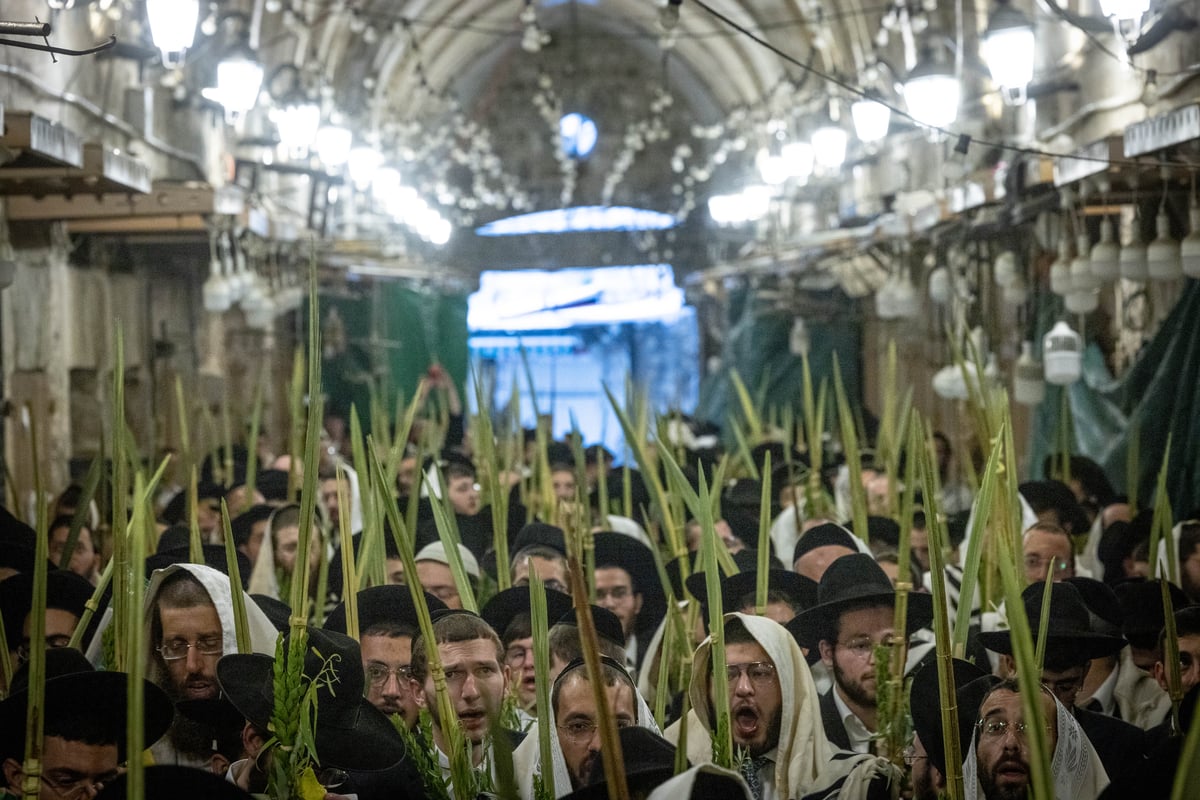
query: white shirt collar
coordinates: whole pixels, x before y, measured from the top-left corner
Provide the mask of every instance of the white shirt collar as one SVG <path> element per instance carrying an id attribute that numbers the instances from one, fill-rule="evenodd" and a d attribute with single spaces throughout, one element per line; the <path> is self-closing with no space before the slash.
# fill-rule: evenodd
<path id="1" fill-rule="evenodd" d="M 1076 704 L 1082 706 L 1094 699 L 1100 703 L 1100 712 L 1112 717 L 1116 706 L 1114 694 L 1121 666 L 1119 659 L 1113 669 L 1089 699 Z"/>
<path id="2" fill-rule="evenodd" d="M 856 714 L 847 706 L 836 685 L 832 689 L 836 707 L 850 742 L 850 749 L 857 753 L 869 753 L 873 734 Z"/>

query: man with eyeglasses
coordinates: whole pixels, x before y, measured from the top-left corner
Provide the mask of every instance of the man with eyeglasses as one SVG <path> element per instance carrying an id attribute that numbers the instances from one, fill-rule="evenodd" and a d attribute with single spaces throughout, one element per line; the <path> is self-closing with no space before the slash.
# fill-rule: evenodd
<path id="1" fill-rule="evenodd" d="M 411 731 L 419 721 L 419 709 L 412 692 L 410 667 L 412 655 L 412 642 L 420 628 L 409 588 L 387 584 L 361 590 L 357 595 L 357 604 L 362 664 L 366 681 L 366 697 L 377 709 L 389 716 L 397 715 Z M 332 610 L 326 620 L 324 628 L 342 634 L 347 632 L 345 604 L 341 603 Z M 431 612 L 446 608 L 442 602 L 427 592 L 424 599 Z"/>
<path id="2" fill-rule="evenodd" d="M 645 544 L 630 535 L 609 531 L 602 531 L 594 534 L 596 604 L 614 613 L 620 619 L 625 637 L 625 648 L 628 666 L 635 670 L 641 667 L 647 653 L 647 646 L 665 612 L 665 599 L 655 566 L 654 556 Z"/>
<path id="3" fill-rule="evenodd" d="M 598 729 L 598 713 L 594 694 L 584 662 L 580 659 L 569 663 L 555 682 L 551 697 L 558 744 L 569 775 L 571 789 L 578 789 L 587 784 L 588 778 L 601 757 L 601 739 Z M 622 665 L 602 656 L 602 680 L 608 705 L 618 728 L 630 727 L 638 723 L 638 705 L 635 698 L 636 690 L 630 677 Z"/>
<path id="4" fill-rule="evenodd" d="M 480 611 L 480 615 L 500 637 L 504 655 L 503 664 L 507 674 L 509 690 L 516 699 L 520 729 L 526 730 L 536 714 L 537 690 L 533 648 L 530 590 L 528 586 L 515 586 L 494 595 Z M 548 588 L 545 592 L 549 624 L 552 624 L 571 609 L 570 596 Z"/>
<path id="5" fill-rule="evenodd" d="M 1053 581 L 1060 581 L 1075 576 L 1075 565 L 1074 546 L 1070 534 L 1062 527 L 1051 522 L 1039 522 L 1024 532 L 1022 549 L 1024 570 L 1027 585 L 1036 582 L 1043 582 L 1048 578 Z"/>
<path id="6" fill-rule="evenodd" d="M 694 765 L 713 761 L 712 738 L 719 709 L 730 714 L 732 739 L 739 770 L 756 800 L 781 800 L 812 796 L 856 800 L 887 796 L 889 782 L 900 780 L 899 772 L 884 759 L 838 750 L 827 738 L 821 725 L 818 695 L 802 651 L 788 631 L 769 618 L 739 613 L 725 614 L 724 653 L 729 688 L 727 709 L 720 709 L 721 699 L 713 693 L 712 636 L 697 648 L 689 693 L 693 709 L 685 720 L 673 724 L 664 734 L 669 741 L 679 742 L 681 726 L 687 724 L 687 757 Z"/>
<path id="7" fill-rule="evenodd" d="M 909 593 L 906 631 L 894 631 L 894 588 L 888 576 L 869 554 L 856 553 L 838 558 L 825 571 L 818 586 L 817 605 L 798 614 L 788 625 L 802 647 L 818 651 L 822 662 L 833 676 L 833 686 L 819 698 L 824 732 L 836 746 L 859 753 L 869 753 L 877 728 L 876 651 L 881 647 L 888 651 L 897 639 L 927 625 L 932 618 L 932 603 L 929 594 Z"/>
<path id="8" fill-rule="evenodd" d="M 68 570 L 52 570 L 47 573 L 44 647 L 48 649 L 67 647 L 94 589 L 87 580 Z M 0 583 L 0 607 L 11 660 L 15 665 L 26 661 L 32 644 L 29 639 L 32 605 L 33 573 L 20 573 Z"/>
<path id="9" fill-rule="evenodd" d="M 1043 665 L 1039 681 L 1062 705 L 1069 717 L 1079 725 L 1111 776 L 1135 782 L 1150 743 L 1144 731 L 1122 720 L 1078 707 L 1076 701 L 1083 686 L 1092 660 L 1119 652 L 1126 643 L 1122 637 L 1094 631 L 1087 606 L 1077 587 L 1069 582 L 1052 582 Z M 1010 631 L 981 632 L 978 639 L 984 647 L 1000 654 L 1001 665 L 1007 675 L 1016 674 Z M 1022 606 L 1035 642 L 1041 625 L 1045 581 L 1027 586 L 1022 595 Z M 1020 613 L 1020 609 L 1011 609 L 1009 613 Z"/>
<path id="10" fill-rule="evenodd" d="M 193 564 L 176 564 L 154 572 L 146 594 L 145 613 L 146 640 L 149 644 L 147 676 L 174 701 L 213 699 L 220 693 L 216 669 L 218 660 L 224 655 L 238 652 L 229 576 L 208 566 Z M 179 715 L 167 736 L 152 749 L 155 763 L 206 767 L 211 755 L 212 729 Z M 274 655 L 277 630 L 248 594 L 242 593 L 253 652 Z"/>
<path id="11" fill-rule="evenodd" d="M 995 684 L 983 697 L 970 749 L 964 763 L 964 786 L 967 800 L 1025 800 L 1032 790 L 1032 773 L 1028 726 L 1034 723 L 1026 719 L 1018 684 L 1013 679 Z M 1038 692 L 1043 714 L 1040 723 L 1045 725 L 1055 800 L 1095 800 L 1109 784 L 1108 775 L 1087 738 L 1064 706 L 1048 690 Z"/>

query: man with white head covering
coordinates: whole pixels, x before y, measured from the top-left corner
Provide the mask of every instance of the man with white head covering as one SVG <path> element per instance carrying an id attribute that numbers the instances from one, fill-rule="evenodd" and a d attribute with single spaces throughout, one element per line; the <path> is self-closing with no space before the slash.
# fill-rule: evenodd
<path id="1" fill-rule="evenodd" d="M 221 656 L 238 652 L 230 578 L 212 567 L 194 564 L 176 564 L 154 572 L 146 593 L 144 609 L 145 640 L 149 645 L 146 676 L 176 701 L 213 699 L 220 694 L 215 665 Z M 156 764 L 206 765 L 211 754 L 211 731 L 179 715 L 170 731 L 152 750 Z M 243 593 L 252 651 L 273 656 L 278 633 L 266 615 L 248 595 Z"/>
<path id="2" fill-rule="evenodd" d="M 890 780 L 900 780 L 898 771 L 884 759 L 836 750 L 827 740 L 822 723 L 817 692 L 800 647 L 784 628 L 770 619 L 738 613 L 725 615 L 725 658 L 730 680 L 729 707 L 734 748 L 749 755 L 739 767 L 756 800 L 784 800 L 809 797 L 838 797 L 855 800 L 869 797 L 868 791 L 885 789 Z M 686 720 L 669 727 L 665 734 L 668 740 L 678 742 L 681 724 L 688 724 L 687 747 L 689 760 L 695 764 L 712 761 L 711 733 L 715 727 L 715 702 L 711 695 L 711 636 L 697 649 L 689 695 L 693 708 Z"/>
<path id="3" fill-rule="evenodd" d="M 1024 800 L 1032 789 L 1032 774 L 1024 713 L 1018 685 L 1010 680 L 996 684 L 983 698 L 970 750 L 964 763 L 964 784 L 966 800 Z M 1054 787 L 1054 800 L 1096 800 L 1109 783 L 1108 775 L 1080 726 L 1062 704 L 1047 689 L 1040 692 L 1052 755 L 1051 774 Z"/>

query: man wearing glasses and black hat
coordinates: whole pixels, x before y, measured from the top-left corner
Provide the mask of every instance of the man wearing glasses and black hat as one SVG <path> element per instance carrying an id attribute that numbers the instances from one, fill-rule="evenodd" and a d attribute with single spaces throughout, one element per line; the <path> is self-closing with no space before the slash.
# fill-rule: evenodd
<path id="1" fill-rule="evenodd" d="M 857 553 L 839 558 L 830 565 L 822 577 L 817 590 L 817 605 L 797 615 L 787 626 L 803 647 L 817 651 L 834 678 L 834 686 L 820 697 L 821 714 L 826 734 L 833 745 L 860 753 L 868 753 L 877 727 L 875 648 L 882 646 L 888 647 L 901 635 L 905 636 L 928 624 L 932 618 L 932 603 L 929 594 L 909 593 L 906 631 L 899 633 L 893 630 L 895 595 L 891 581 L 871 556 Z"/>

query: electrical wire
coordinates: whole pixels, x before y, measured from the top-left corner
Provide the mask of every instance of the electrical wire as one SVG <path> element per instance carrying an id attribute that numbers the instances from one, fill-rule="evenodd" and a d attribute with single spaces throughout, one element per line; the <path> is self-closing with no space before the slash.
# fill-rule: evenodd
<path id="1" fill-rule="evenodd" d="M 859 98 L 873 100 L 888 108 L 892 112 L 922 127 L 958 141 L 955 150 L 962 152 L 971 144 L 1022 155 L 1055 159 L 1066 159 L 1115 166 L 1142 168 L 1147 163 L 1131 159 L 1109 159 L 1078 153 L 1066 154 L 1054 153 L 1040 149 L 972 137 L 967 134 L 920 122 L 908 112 L 887 101 L 871 95 L 864 89 L 802 62 L 710 6 L 703 0 L 690 0 L 693 4 L 790 64 Z M 1195 166 L 1188 164 L 1176 164 L 1191 171 L 1196 170 Z"/>

